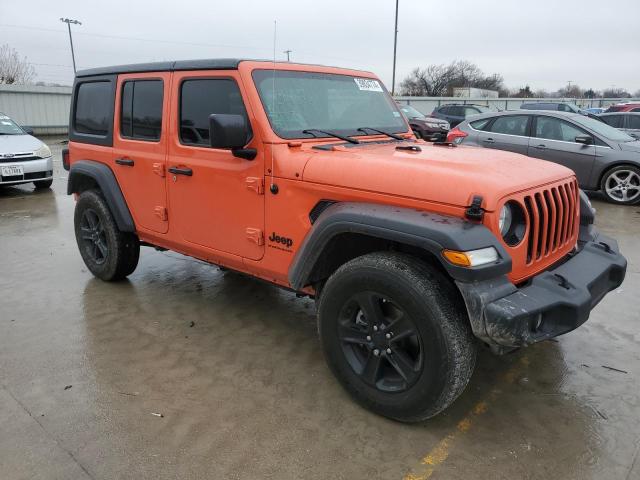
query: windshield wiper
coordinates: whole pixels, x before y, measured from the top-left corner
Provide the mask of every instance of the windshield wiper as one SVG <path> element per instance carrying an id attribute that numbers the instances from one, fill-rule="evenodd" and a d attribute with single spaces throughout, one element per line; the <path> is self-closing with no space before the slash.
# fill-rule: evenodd
<path id="1" fill-rule="evenodd" d="M 405 138 L 401 136 L 383 131 L 381 130 L 369 127 L 362 127 L 357 129 L 357 131 L 360 131 L 366 134 L 367 130 L 371 131 L 388 136 L 389 137 L 398 140 L 405 140 Z"/>
<path id="2" fill-rule="evenodd" d="M 333 132 L 317 129 L 311 128 L 313 129 L 306 129 L 301 132 L 305 134 L 310 134 L 316 136 L 313 132 L 316 132 L 333 137 L 346 141 L 353 144 L 359 144 L 360 141 L 351 137 L 338 134 Z"/>

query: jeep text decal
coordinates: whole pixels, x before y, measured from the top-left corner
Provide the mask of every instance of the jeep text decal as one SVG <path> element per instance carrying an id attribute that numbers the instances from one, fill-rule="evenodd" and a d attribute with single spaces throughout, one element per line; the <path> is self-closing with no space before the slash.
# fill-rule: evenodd
<path id="1" fill-rule="evenodd" d="M 291 238 L 280 236 L 274 232 L 268 237 L 269 242 L 280 244 L 286 248 L 282 248 L 278 246 L 268 245 L 273 248 L 277 248 L 283 250 L 289 251 L 293 244 L 293 240 Z"/>

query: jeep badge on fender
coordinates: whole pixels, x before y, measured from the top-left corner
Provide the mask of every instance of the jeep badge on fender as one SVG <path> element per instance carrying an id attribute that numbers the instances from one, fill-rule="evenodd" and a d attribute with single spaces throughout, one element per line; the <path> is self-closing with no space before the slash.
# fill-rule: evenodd
<path id="1" fill-rule="evenodd" d="M 359 404 L 379 414 L 405 422 L 417 422 L 441 413 L 463 392 L 473 372 L 478 347 L 483 342 L 497 355 L 569 332 L 584 323 L 600 300 L 623 282 L 627 265 L 615 240 L 599 233 L 594 225 L 594 212 L 571 169 L 506 151 L 430 143 L 417 138 L 385 86 L 374 74 L 332 67 L 255 60 L 213 59 L 169 61 L 78 71 L 73 87 L 69 132 L 68 193 L 76 196 L 74 227 L 79 251 L 90 272 L 107 282 L 123 279 L 136 270 L 141 246 L 168 249 L 253 276 L 316 299 L 319 337 L 326 361 L 340 383 Z M 265 195 L 265 185 L 273 185 L 272 195 Z M 145 118 L 143 127 L 130 119 Z"/>
<path id="2" fill-rule="evenodd" d="M 279 243 L 287 247 L 287 248 L 291 248 L 293 244 L 293 240 L 289 238 L 279 236 L 274 231 L 269 238 L 268 237 L 269 241 Z"/>

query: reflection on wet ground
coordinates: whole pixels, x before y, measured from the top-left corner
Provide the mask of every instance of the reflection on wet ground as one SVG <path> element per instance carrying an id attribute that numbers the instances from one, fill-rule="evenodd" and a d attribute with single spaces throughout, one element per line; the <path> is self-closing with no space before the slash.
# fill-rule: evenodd
<path id="1" fill-rule="evenodd" d="M 640 437 L 640 339 L 636 298 L 640 288 L 640 254 L 637 249 L 640 230 L 640 207 L 615 207 L 594 199 L 600 227 L 618 239 L 631 264 L 625 284 L 606 298 L 583 327 L 563 337 L 500 358 L 481 351 L 473 381 L 459 400 L 444 414 L 421 425 L 402 425 L 376 416 L 356 406 L 340 388 L 324 364 L 317 340 L 314 303 L 257 281 L 172 253 L 144 249 L 139 267 L 127 282 L 106 284 L 92 278 L 80 260 L 72 233 L 73 199 L 65 195 L 65 175 L 57 160 L 53 192 L 34 192 L 31 185 L 0 190 L 0 292 L 0 470 L 3 478 L 243 478 L 361 478 L 402 479 L 524 478 L 615 479 L 640 478 L 638 448 Z"/>

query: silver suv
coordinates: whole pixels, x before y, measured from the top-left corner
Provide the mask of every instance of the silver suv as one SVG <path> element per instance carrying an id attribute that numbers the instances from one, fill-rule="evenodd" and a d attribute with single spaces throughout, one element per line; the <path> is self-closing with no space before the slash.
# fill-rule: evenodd
<path id="1" fill-rule="evenodd" d="M 505 150 L 561 164 L 574 170 L 581 188 L 588 190 L 600 190 L 610 202 L 621 204 L 635 204 L 640 202 L 640 141 L 600 121 L 581 114 L 547 111 L 520 110 L 480 115 L 462 123 L 448 134 L 447 140 L 453 143 Z"/>
<path id="2" fill-rule="evenodd" d="M 19 126 L 9 117 L 0 112 L 0 186 L 21 184 L 33 182 L 37 189 L 51 187 L 53 180 L 53 165 L 51 151 L 44 143 L 29 134 L 26 130 Z"/>

